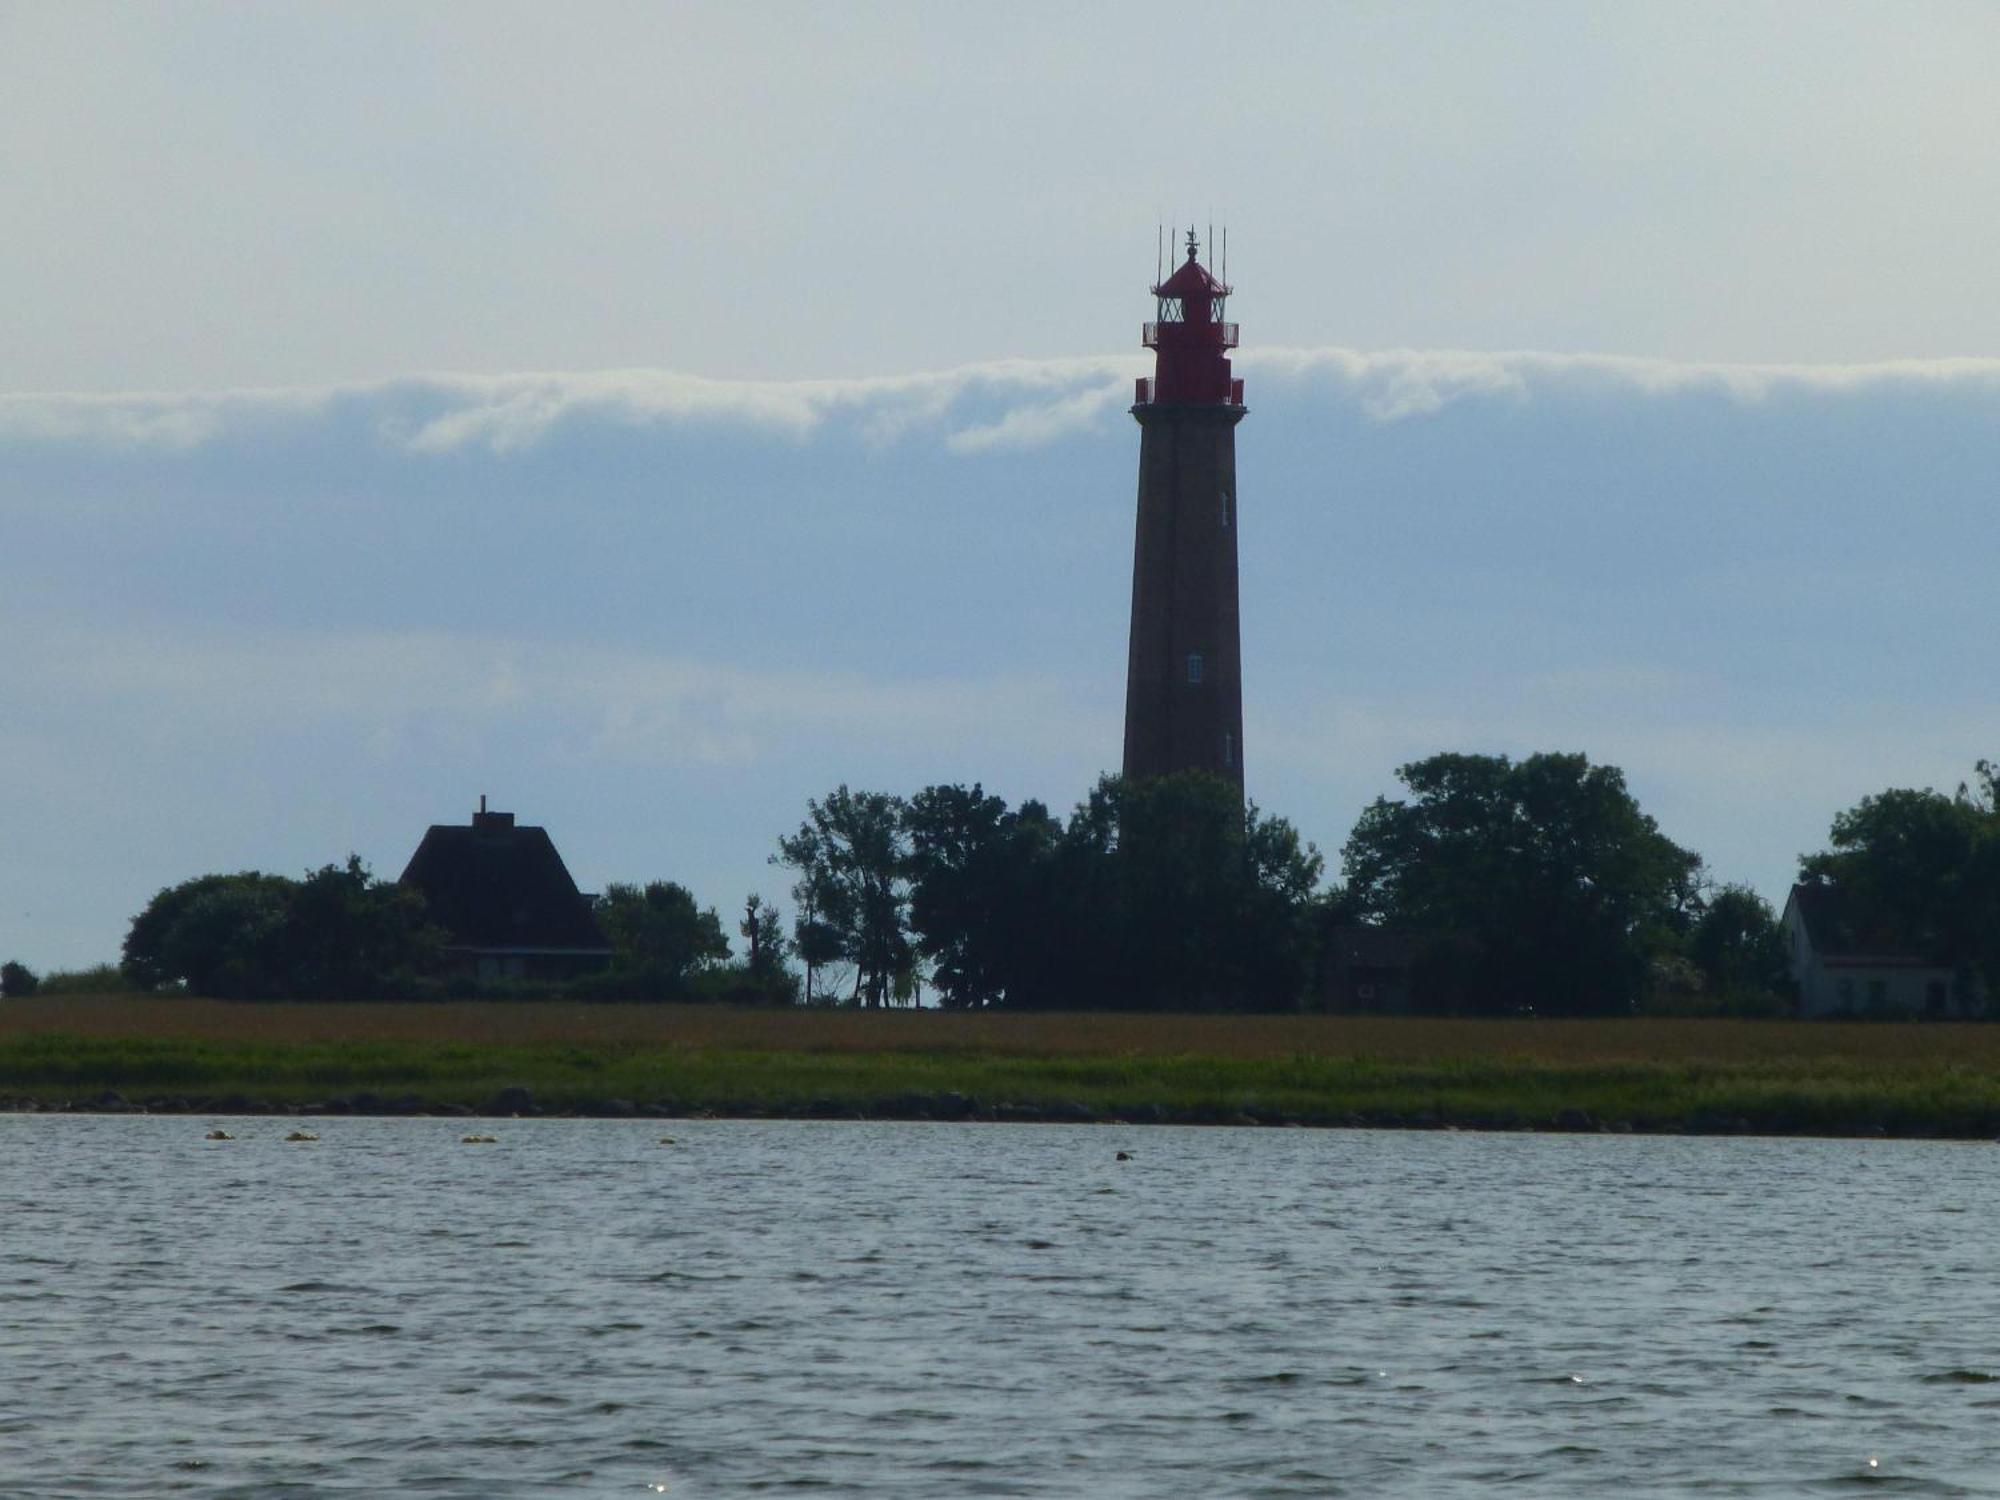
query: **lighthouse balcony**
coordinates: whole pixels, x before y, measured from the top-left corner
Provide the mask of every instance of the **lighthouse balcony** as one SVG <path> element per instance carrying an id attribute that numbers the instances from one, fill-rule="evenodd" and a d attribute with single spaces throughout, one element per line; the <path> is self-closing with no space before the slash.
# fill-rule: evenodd
<path id="1" fill-rule="evenodd" d="M 1183 387 L 1170 395 L 1166 400 L 1180 404 L 1226 405 L 1240 408 L 1244 403 L 1244 382 L 1242 378 L 1229 378 L 1225 372 L 1226 397 L 1220 385 L 1192 391 Z M 1163 404 L 1159 381 L 1153 377 L 1140 377 L 1135 380 L 1134 408 Z"/>
<path id="2" fill-rule="evenodd" d="M 1238 344 L 1238 324 L 1231 322 L 1152 322 L 1142 325 L 1142 344 L 1146 348 L 1205 347 L 1235 348 Z"/>

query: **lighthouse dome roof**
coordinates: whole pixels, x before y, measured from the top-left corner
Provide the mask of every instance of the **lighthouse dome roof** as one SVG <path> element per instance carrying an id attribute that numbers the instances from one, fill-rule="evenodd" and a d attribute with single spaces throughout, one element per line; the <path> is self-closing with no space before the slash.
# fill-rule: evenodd
<path id="1" fill-rule="evenodd" d="M 1170 278 L 1151 289 L 1156 296 L 1187 300 L 1220 298 L 1229 295 L 1231 289 L 1216 278 L 1194 258 L 1191 251 L 1189 257 Z"/>

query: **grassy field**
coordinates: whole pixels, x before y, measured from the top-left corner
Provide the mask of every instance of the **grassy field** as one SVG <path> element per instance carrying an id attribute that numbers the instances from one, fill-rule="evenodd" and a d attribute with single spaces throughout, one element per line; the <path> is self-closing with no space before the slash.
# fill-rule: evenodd
<path id="1" fill-rule="evenodd" d="M 571 1004 L 250 1004 L 111 996 L 16 1000 L 0 1004 L 0 1099 L 54 1106 L 111 1092 L 164 1107 L 208 1107 L 231 1099 L 293 1107 L 367 1095 L 483 1109 L 503 1087 L 527 1087 L 541 1108 L 591 1110 L 612 1099 L 657 1112 L 931 1114 L 964 1112 L 1141 1118 L 1460 1125 L 1493 1128 L 1591 1123 L 1642 1128 L 2000 1135 L 2000 1026 L 1854 1025 L 1668 1020 L 1450 1020 L 1365 1017 L 876 1013 Z"/>

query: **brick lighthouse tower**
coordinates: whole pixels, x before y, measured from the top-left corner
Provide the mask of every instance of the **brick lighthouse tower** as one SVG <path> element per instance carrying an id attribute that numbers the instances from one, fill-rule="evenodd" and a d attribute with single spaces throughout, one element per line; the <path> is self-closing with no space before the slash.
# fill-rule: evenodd
<path id="1" fill-rule="evenodd" d="M 1138 380 L 1133 412 L 1141 434 L 1123 765 L 1127 779 L 1188 770 L 1208 771 L 1243 786 L 1243 762 L 1234 433 L 1245 412 L 1242 380 L 1232 378 L 1228 351 L 1237 345 L 1237 325 L 1221 320 L 1231 289 L 1199 263 L 1195 232 L 1188 231 L 1185 263 L 1154 288 L 1158 320 L 1144 326 L 1143 343 L 1156 351 L 1155 375 Z"/>

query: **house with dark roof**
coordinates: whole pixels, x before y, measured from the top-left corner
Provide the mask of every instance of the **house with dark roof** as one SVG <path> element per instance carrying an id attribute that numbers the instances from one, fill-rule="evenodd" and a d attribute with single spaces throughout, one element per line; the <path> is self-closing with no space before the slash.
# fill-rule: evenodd
<path id="1" fill-rule="evenodd" d="M 593 916 L 591 902 L 578 888 L 544 828 L 516 824 L 514 814 L 488 810 L 484 795 L 470 825 L 433 825 L 426 833 L 399 880 L 423 896 L 431 921 L 449 935 L 444 951 L 448 972 L 488 982 L 511 979 L 565 979 L 608 967 L 612 949 Z"/>
<path id="2" fill-rule="evenodd" d="M 1863 1012 L 1899 1011 L 1936 1017 L 1980 1014 L 1983 1000 L 1975 984 L 1932 955 L 1912 948 L 1833 885 L 1794 885 L 1781 917 L 1792 975 L 1798 986 L 1801 1016 L 1812 1017 Z"/>

